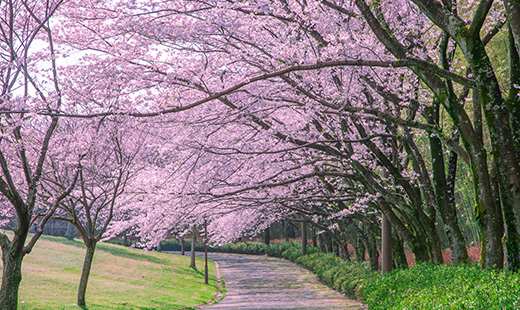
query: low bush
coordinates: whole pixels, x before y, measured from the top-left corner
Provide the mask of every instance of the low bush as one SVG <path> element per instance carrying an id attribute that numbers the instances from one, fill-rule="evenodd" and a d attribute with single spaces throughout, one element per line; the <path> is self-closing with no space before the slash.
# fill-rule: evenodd
<path id="1" fill-rule="evenodd" d="M 211 252 L 234 253 L 240 254 L 261 255 L 266 255 L 266 246 L 268 246 L 263 243 L 257 242 L 241 242 L 239 243 L 231 243 L 225 244 L 221 246 L 208 246 L 208 251 Z M 163 240 L 160 244 L 160 251 L 181 251 L 181 241 L 176 239 L 169 239 Z M 204 242 L 200 241 L 196 241 L 195 246 L 195 251 L 204 251 Z M 185 239 L 184 243 L 185 245 L 185 251 L 191 251 L 191 240 Z"/>
<path id="2" fill-rule="evenodd" d="M 363 287 L 367 282 L 378 277 L 378 272 L 371 270 L 368 262 L 362 263 L 350 261 L 346 261 L 330 253 L 324 253 L 317 252 L 297 258 L 296 262 L 317 275 L 320 280 L 327 285 L 353 298 L 360 298 L 360 294 Z"/>
<path id="3" fill-rule="evenodd" d="M 282 257 L 289 260 L 293 262 L 297 262 L 295 261 L 302 256 L 302 249 L 301 245 L 296 246 L 290 247 L 283 252 L 282 253 Z M 319 249 L 315 247 L 308 245 L 307 244 L 307 249 L 306 251 L 307 255 L 319 252 Z"/>
<path id="4" fill-rule="evenodd" d="M 301 248 L 301 244 L 298 242 L 284 242 L 282 243 L 275 243 L 269 244 L 267 248 L 266 249 L 266 253 L 268 256 L 277 257 L 282 257 L 282 253 L 288 249 L 291 248 Z"/>
<path id="5" fill-rule="evenodd" d="M 263 243 L 257 242 L 241 242 L 239 243 L 231 243 L 225 244 L 221 246 L 208 248 L 208 251 L 216 252 L 233 253 L 241 254 L 258 255 L 266 255 L 266 249 L 267 245 Z"/>
<path id="6" fill-rule="evenodd" d="M 371 310 L 382 309 L 480 309 L 484 310 L 501 309 L 520 309 L 520 275 L 487 269 L 483 270 L 479 266 L 473 265 L 450 266 L 444 265 L 419 264 L 413 268 L 395 271 L 384 276 L 375 278 L 364 285 L 362 290 L 363 300 Z"/>

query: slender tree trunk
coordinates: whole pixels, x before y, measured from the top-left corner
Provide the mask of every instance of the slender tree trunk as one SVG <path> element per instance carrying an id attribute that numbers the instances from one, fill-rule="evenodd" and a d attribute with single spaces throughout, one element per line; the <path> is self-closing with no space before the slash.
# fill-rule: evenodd
<path id="1" fill-rule="evenodd" d="M 87 246 L 87 251 L 84 259 L 82 272 L 81 276 L 78 290 L 77 303 L 78 306 L 82 307 L 86 306 L 86 298 L 85 300 L 86 294 L 87 286 L 94 255 L 96 243 L 92 241 L 92 245 Z"/>
<path id="2" fill-rule="evenodd" d="M 396 269 L 404 269 L 408 268 L 408 265 L 406 257 L 406 253 L 403 245 L 403 241 L 401 240 L 397 234 L 393 233 L 392 236 L 392 255 L 393 267 Z"/>
<path id="3" fill-rule="evenodd" d="M 320 233 L 318 237 L 319 241 L 319 246 L 320 252 L 325 253 L 327 252 L 326 244 L 325 240 L 324 233 Z"/>
<path id="4" fill-rule="evenodd" d="M 208 284 L 208 246 L 207 248 L 208 240 L 208 235 L 207 220 L 205 220 L 204 223 L 204 251 L 205 257 L 204 255 L 205 261 L 204 269 L 205 279 L 205 284 Z"/>
<path id="5" fill-rule="evenodd" d="M 327 232 L 327 244 L 329 251 L 330 252 L 334 255 L 336 256 L 337 254 L 337 249 L 334 245 L 334 240 L 331 234 Z"/>
<path id="6" fill-rule="evenodd" d="M 318 243 L 316 233 L 316 228 L 314 227 L 313 226 L 311 231 L 312 233 L 312 246 L 314 247 L 318 247 Z"/>
<path id="7" fill-rule="evenodd" d="M 184 256 L 185 254 L 185 242 L 184 237 L 181 237 L 181 255 Z"/>
<path id="8" fill-rule="evenodd" d="M 384 214 L 382 217 L 382 244 L 381 248 L 382 258 L 382 273 L 384 274 L 392 271 L 392 228 L 387 218 Z"/>
<path id="9" fill-rule="evenodd" d="M 367 249 L 369 256 L 371 270 L 375 271 L 379 270 L 379 252 L 377 248 L 377 245 L 375 237 L 370 234 L 369 233 L 368 240 L 368 244 Z"/>
<path id="10" fill-rule="evenodd" d="M 301 240 L 302 248 L 301 252 L 302 256 L 304 256 L 308 253 L 306 253 L 307 243 L 307 226 L 305 221 L 302 221 L 301 224 Z"/>
<path id="11" fill-rule="evenodd" d="M 283 229 L 284 241 L 287 242 L 289 241 L 289 224 L 287 220 L 283 220 L 282 222 L 283 226 Z"/>
<path id="12" fill-rule="evenodd" d="M 362 262 L 365 261 L 365 254 L 366 248 L 363 242 L 362 243 L 359 237 L 355 248 L 356 254 L 356 258 L 358 262 Z"/>
<path id="13" fill-rule="evenodd" d="M 264 232 L 264 243 L 267 245 L 269 245 L 271 240 L 270 229 L 270 227 L 267 227 Z"/>
<path id="14" fill-rule="evenodd" d="M 378 204 L 380 207 L 384 217 L 387 219 L 390 224 L 391 228 L 395 230 L 398 235 L 410 246 L 415 256 L 416 261 L 427 262 L 425 261 L 430 261 L 429 251 L 426 240 L 423 239 L 423 234 L 413 233 L 408 226 L 403 223 L 394 213 L 388 204 L 382 199 L 378 199 Z"/>
<path id="15" fill-rule="evenodd" d="M 196 226 L 193 226 L 192 232 L 191 249 L 191 255 L 190 268 L 197 270 L 195 256 L 195 242 L 196 244 L 198 230 Z"/>
<path id="16" fill-rule="evenodd" d="M 468 262 L 468 257 L 466 245 L 462 232 L 459 226 L 454 202 L 453 198 L 453 188 L 450 187 L 454 184 L 456 171 L 457 157 L 455 153 L 451 153 L 448 165 L 448 176 L 446 176 L 445 169 L 445 164 L 442 143 L 438 137 L 432 136 L 430 139 L 430 150 L 432 158 L 433 182 L 433 186 L 435 191 L 437 204 L 440 214 L 445 225 L 447 234 L 450 244 L 452 257 L 452 261 L 455 265 Z M 438 123 L 439 119 L 439 105 L 436 103 L 429 119 L 429 123 L 434 124 Z"/>
<path id="17" fill-rule="evenodd" d="M 340 258 L 347 261 L 350 260 L 350 255 L 348 251 L 348 244 L 346 236 L 344 232 L 341 233 L 341 237 L 342 238 L 338 239 L 338 249 Z"/>

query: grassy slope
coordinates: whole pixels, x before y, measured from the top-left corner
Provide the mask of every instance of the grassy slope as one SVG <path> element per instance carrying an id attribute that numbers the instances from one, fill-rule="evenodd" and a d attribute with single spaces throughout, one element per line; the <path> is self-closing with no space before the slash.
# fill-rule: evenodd
<path id="1" fill-rule="evenodd" d="M 204 275 L 189 268 L 189 257 L 185 257 L 153 252 L 144 253 L 142 250 L 130 249 L 114 245 L 101 243 L 97 248 L 87 291 L 87 310 L 101 309 L 176 309 L 205 303 L 214 297 L 217 291 L 213 265 L 209 263 L 210 285 L 204 285 Z M 23 277 L 19 297 L 19 309 L 81 309 L 75 305 L 77 288 L 79 281 L 85 248 L 81 241 L 71 241 L 61 238 L 43 237 L 37 244 L 33 252 L 26 256 L 23 263 Z M 199 269 L 203 270 L 203 260 L 198 260 Z"/>

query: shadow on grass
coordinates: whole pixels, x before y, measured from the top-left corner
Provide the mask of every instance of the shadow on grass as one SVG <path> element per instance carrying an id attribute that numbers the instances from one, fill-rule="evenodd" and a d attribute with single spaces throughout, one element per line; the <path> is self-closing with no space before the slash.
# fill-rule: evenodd
<path id="1" fill-rule="evenodd" d="M 142 261 L 145 261 L 158 264 L 167 264 L 171 263 L 166 259 L 162 259 L 149 255 L 145 255 L 144 251 L 138 250 L 132 251 L 134 250 L 122 247 L 104 244 L 99 244 L 96 248 L 100 251 L 106 252 L 116 256 Z"/>
<path id="2" fill-rule="evenodd" d="M 145 254 L 144 251 L 126 248 L 122 246 L 111 245 L 102 243 L 98 243 L 96 247 L 96 252 L 105 252 L 117 256 L 131 259 L 140 261 L 144 261 L 157 264 L 169 264 L 168 260 L 159 258 Z M 65 238 L 57 237 L 51 237 L 43 236 L 40 238 L 59 243 L 66 245 L 77 247 L 82 249 L 86 249 L 86 248 L 83 242 L 78 240 L 69 240 Z"/>

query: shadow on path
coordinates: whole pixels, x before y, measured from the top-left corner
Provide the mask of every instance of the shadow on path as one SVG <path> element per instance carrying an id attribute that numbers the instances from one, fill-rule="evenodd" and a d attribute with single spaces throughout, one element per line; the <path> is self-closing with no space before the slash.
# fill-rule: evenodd
<path id="1" fill-rule="evenodd" d="M 255 309 L 294 309 L 317 310 L 333 309 L 344 310 L 358 310 L 365 309 L 361 303 L 346 298 L 341 294 L 320 283 L 312 273 L 298 265 L 285 260 L 263 256 L 255 256 L 235 254 L 209 253 L 207 258 L 219 262 L 222 275 L 225 282 L 226 294 L 223 300 L 218 303 L 202 308 L 206 310 L 229 309 L 242 309 L 246 310 Z"/>

